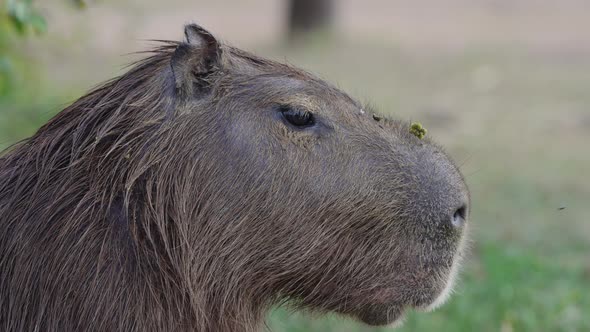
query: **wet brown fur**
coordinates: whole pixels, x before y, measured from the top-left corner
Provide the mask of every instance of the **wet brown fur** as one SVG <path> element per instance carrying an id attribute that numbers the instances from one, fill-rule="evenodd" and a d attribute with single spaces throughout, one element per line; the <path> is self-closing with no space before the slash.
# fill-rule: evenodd
<path id="1" fill-rule="evenodd" d="M 373 325 L 394 322 L 407 307 L 424 307 L 433 301 L 448 281 L 451 267 L 458 262 L 464 230 L 451 228 L 446 217 L 470 199 L 459 171 L 436 144 L 411 136 L 406 122 L 384 119 L 377 121 L 361 105 L 337 89 L 299 69 L 257 57 L 217 42 L 206 32 L 194 25 L 186 43 L 166 42 L 122 76 L 90 92 L 59 113 L 30 138 L 7 150 L 0 159 L 0 331 L 253 331 L 260 329 L 266 310 L 287 301 L 296 308 L 350 315 Z M 275 109 L 282 105 L 304 109 L 316 115 L 317 125 L 309 129 L 292 128 Z"/>

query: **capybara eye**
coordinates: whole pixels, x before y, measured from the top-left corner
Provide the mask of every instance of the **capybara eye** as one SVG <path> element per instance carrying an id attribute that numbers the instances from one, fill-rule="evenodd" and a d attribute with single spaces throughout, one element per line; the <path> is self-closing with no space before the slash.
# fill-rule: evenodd
<path id="1" fill-rule="evenodd" d="M 294 126 L 299 127 L 308 127 L 314 125 L 314 118 L 312 113 L 307 111 L 292 108 L 288 106 L 281 106 L 280 110 L 285 120 Z"/>

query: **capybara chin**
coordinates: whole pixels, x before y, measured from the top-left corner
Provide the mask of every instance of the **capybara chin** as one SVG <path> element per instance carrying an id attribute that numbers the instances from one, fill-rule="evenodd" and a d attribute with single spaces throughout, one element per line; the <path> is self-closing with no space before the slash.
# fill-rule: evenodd
<path id="1" fill-rule="evenodd" d="M 200 26 L 187 25 L 185 42 L 166 42 L 128 72 L 85 95 L 58 114 L 28 139 L 5 151 L 0 159 L 0 331 L 260 331 L 268 308 L 285 303 L 297 309 L 339 313 L 373 325 L 394 324 L 408 308 L 427 310 L 440 304 L 447 297 L 460 262 L 469 212 L 469 192 L 459 171 L 443 150 L 428 138 L 413 132 L 409 123 L 381 117 L 331 85 L 302 70 L 262 58 L 221 43 Z"/>

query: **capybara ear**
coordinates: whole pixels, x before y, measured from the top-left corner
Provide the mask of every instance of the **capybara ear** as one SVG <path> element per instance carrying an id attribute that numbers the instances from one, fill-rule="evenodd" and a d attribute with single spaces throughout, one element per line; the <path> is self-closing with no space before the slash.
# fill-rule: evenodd
<path id="1" fill-rule="evenodd" d="M 211 33 L 196 24 L 190 24 L 185 26 L 185 32 L 186 41 L 178 46 L 171 58 L 171 65 L 174 76 L 177 91 L 184 96 L 191 96 L 196 94 L 205 92 L 210 85 L 210 76 L 220 69 L 221 49 L 219 43 Z"/>

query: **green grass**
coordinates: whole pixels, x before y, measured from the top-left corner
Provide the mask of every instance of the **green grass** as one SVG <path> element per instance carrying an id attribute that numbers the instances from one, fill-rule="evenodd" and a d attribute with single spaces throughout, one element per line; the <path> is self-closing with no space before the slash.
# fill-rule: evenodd
<path id="1" fill-rule="evenodd" d="M 417 54 L 377 45 L 354 45 L 336 42 L 325 47 L 317 46 L 297 50 L 271 49 L 259 53 L 275 55 L 281 58 L 288 53 L 290 63 L 304 66 L 341 86 L 355 96 L 372 102 L 382 112 L 422 123 L 431 135 L 440 141 L 461 166 L 472 192 L 471 249 L 455 294 L 447 304 L 433 313 L 409 313 L 402 331 L 590 331 L 590 166 L 590 61 L 577 59 L 574 65 L 566 59 L 538 55 L 519 49 L 470 49 L 458 54 Z M 0 146 L 31 134 L 65 99 L 19 98 L 0 101 Z M 277 332 L 324 331 L 386 331 L 386 328 L 372 328 L 338 316 L 316 317 L 279 308 L 269 314 L 268 327 Z M 48 85 L 41 89 L 57 95 L 68 95 L 81 87 L 63 87 L 58 91 Z"/>

